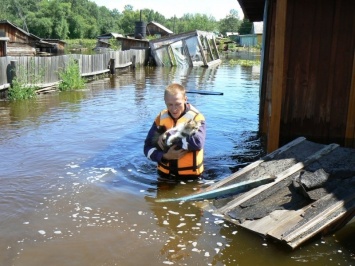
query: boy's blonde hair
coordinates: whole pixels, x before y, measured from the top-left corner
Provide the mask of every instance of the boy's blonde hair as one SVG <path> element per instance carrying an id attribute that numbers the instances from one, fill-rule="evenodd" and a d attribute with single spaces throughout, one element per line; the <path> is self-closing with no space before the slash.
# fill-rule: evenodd
<path id="1" fill-rule="evenodd" d="M 185 87 L 180 84 L 176 83 L 171 83 L 173 84 L 168 85 L 165 90 L 164 95 L 164 99 L 168 94 L 173 95 L 175 95 L 180 92 L 182 93 L 183 97 L 185 97 L 186 93 Z"/>

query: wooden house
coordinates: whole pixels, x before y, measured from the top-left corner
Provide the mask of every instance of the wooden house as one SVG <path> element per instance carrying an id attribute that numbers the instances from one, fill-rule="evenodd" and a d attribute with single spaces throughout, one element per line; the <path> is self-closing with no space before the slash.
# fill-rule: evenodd
<path id="1" fill-rule="evenodd" d="M 4 38 L 8 38 L 8 40 L 2 41 L 1 49 L 2 53 L 1 56 L 34 56 L 36 53 L 36 44 L 39 40 L 39 38 L 31 34 L 17 26 L 6 20 L 2 20 L 0 23 L 0 37 Z"/>
<path id="2" fill-rule="evenodd" d="M 349 0 L 327 0 L 319 1 L 297 0 L 238 0 L 246 18 L 253 22 L 263 21 L 264 25 L 261 78 L 260 87 L 260 132 L 265 138 L 268 152 L 272 152 L 282 145 L 300 136 L 304 136 L 309 140 L 326 144 L 333 142 L 349 147 L 355 147 L 355 1 Z"/>
<path id="3" fill-rule="evenodd" d="M 189 66 L 187 67 L 201 66 L 208 67 L 217 64 L 221 62 L 215 39 L 214 33 L 196 30 L 192 31 L 151 40 L 149 43 L 153 57 L 157 66 Z"/>
<path id="4" fill-rule="evenodd" d="M 6 20 L 2 20 L 4 21 L 0 21 L 0 56 L 24 56 L 47 55 L 59 55 L 64 54 L 65 42 L 57 39 L 43 39 L 28 32 L 10 22 Z"/>
<path id="5" fill-rule="evenodd" d="M 172 31 L 160 24 L 156 22 L 152 21 L 153 22 L 149 22 L 146 27 L 146 35 L 149 36 L 155 36 L 159 38 L 161 37 L 168 36 L 172 35 L 173 33 Z"/>

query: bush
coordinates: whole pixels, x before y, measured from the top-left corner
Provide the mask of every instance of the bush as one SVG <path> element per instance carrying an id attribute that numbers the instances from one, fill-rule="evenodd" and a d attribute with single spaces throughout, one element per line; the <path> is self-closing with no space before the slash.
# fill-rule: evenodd
<path id="1" fill-rule="evenodd" d="M 85 80 L 81 77 L 80 72 L 79 66 L 72 57 L 69 61 L 68 65 L 66 66 L 64 70 L 60 71 L 59 74 L 61 80 L 59 84 L 59 90 L 61 91 L 65 91 L 79 89 L 84 88 L 85 84 Z"/>
<path id="2" fill-rule="evenodd" d="M 36 75 L 36 69 L 34 60 L 32 58 L 27 69 L 23 66 L 20 65 L 17 69 L 16 76 L 12 82 L 11 86 L 8 91 L 8 95 L 7 96 L 9 100 L 23 100 L 35 97 L 36 95 L 36 90 L 40 88 L 35 84 L 41 83 L 43 76 L 43 69 L 40 69 Z"/>
<path id="3" fill-rule="evenodd" d="M 8 92 L 8 99 L 11 100 L 23 100 L 31 98 L 36 96 L 36 91 L 38 88 L 39 87 L 31 86 L 24 86 L 26 85 L 22 83 L 16 78 L 17 79 L 13 80 L 12 85 L 9 89 Z"/>

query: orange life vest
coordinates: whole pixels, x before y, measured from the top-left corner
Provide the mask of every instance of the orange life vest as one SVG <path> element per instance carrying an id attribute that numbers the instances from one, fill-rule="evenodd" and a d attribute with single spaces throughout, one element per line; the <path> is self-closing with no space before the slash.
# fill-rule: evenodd
<path id="1" fill-rule="evenodd" d="M 203 156 L 204 152 L 202 148 L 201 150 L 195 151 L 190 151 L 181 158 L 179 160 L 165 161 L 158 163 L 158 170 L 165 174 L 175 174 L 182 176 L 187 175 L 198 176 L 202 173 L 204 169 L 203 162 Z M 185 113 L 182 117 L 177 120 L 176 124 L 174 124 L 174 120 L 169 116 L 168 110 L 163 110 L 157 118 L 155 122 L 159 126 L 165 126 L 166 129 L 169 129 L 179 124 L 184 123 L 191 119 L 198 121 L 204 120 L 204 116 L 197 111 L 194 107 L 190 105 L 190 110 Z"/>

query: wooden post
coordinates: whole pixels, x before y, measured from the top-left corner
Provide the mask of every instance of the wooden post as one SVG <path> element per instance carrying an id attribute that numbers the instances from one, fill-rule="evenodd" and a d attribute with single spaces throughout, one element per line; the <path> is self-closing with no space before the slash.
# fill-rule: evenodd
<path id="1" fill-rule="evenodd" d="M 351 83 L 349 99 L 348 104 L 348 108 L 347 119 L 345 137 L 345 145 L 346 147 L 355 148 L 355 49 L 354 51 L 354 57 L 352 69 L 352 79 Z"/>
<path id="2" fill-rule="evenodd" d="M 11 87 L 12 87 L 13 81 L 16 78 L 17 74 L 17 60 L 12 60 L 10 63 L 10 74 L 9 72 L 10 76 L 9 81 Z"/>
<path id="3" fill-rule="evenodd" d="M 114 75 L 115 73 L 115 59 L 113 58 L 111 58 L 109 62 L 109 64 L 110 74 Z"/>
<path id="4" fill-rule="evenodd" d="M 132 68 L 135 68 L 136 64 L 136 55 L 133 55 L 132 58 Z"/>
<path id="5" fill-rule="evenodd" d="M 275 44 L 274 63 L 274 67 L 272 83 L 271 94 L 271 113 L 268 133 L 267 140 L 267 153 L 271 152 L 277 149 L 279 146 L 280 124 L 281 120 L 282 94 L 284 89 L 285 83 L 284 81 L 285 77 L 285 68 L 284 64 L 285 50 L 286 14 L 287 8 L 287 0 L 278 0 L 276 3 L 275 30 Z"/>

